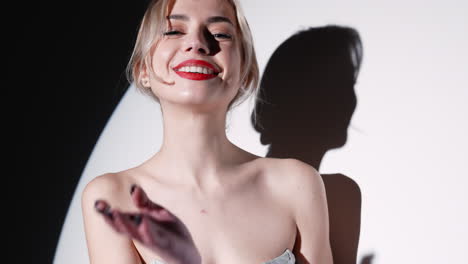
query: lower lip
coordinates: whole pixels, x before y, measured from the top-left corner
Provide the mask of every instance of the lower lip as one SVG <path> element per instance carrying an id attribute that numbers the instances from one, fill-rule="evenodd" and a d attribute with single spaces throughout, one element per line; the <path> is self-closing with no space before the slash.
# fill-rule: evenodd
<path id="1" fill-rule="evenodd" d="M 206 80 L 211 79 L 217 77 L 217 75 L 213 74 L 205 74 L 188 72 L 176 71 L 176 72 L 180 77 L 192 80 L 197 80 L 201 81 L 202 80 Z"/>

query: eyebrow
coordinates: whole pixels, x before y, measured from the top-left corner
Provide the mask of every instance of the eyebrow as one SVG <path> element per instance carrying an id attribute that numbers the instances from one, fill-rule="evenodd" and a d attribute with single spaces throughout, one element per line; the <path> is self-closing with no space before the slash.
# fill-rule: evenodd
<path id="1" fill-rule="evenodd" d="M 233 26 L 234 25 L 232 21 L 228 18 L 223 16 L 212 16 L 207 19 L 207 23 L 211 24 L 212 23 L 227 23 Z M 173 14 L 168 16 L 167 15 L 167 19 L 179 20 L 188 21 L 189 19 L 190 18 L 186 15 L 180 14 Z"/>

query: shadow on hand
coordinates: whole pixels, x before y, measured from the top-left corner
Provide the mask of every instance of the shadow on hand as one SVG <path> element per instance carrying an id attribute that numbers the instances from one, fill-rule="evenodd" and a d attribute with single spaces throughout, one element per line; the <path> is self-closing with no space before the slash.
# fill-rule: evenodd
<path id="1" fill-rule="evenodd" d="M 321 161 L 328 150 L 341 147 L 347 142 L 347 130 L 357 102 L 354 87 L 359 71 L 362 59 L 362 43 L 357 30 L 348 27 L 334 26 L 325 26 L 300 31 L 289 38 L 280 45 L 269 60 L 262 77 L 260 94 L 251 118 L 253 126 L 260 134 L 261 144 L 270 145 L 266 157 L 285 158 L 295 158 L 307 163 L 319 171 Z M 322 174 L 326 190 L 329 213 L 330 231 L 330 241 L 335 264 L 356 263 L 360 229 L 361 195 L 359 186 L 355 181 L 343 174 Z"/>

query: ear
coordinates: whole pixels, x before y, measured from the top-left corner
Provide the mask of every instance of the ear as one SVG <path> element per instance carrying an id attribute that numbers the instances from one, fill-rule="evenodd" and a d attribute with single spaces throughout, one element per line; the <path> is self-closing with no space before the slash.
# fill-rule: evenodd
<path id="1" fill-rule="evenodd" d="M 147 71 L 147 69 L 146 65 L 142 65 L 140 70 L 139 77 L 141 85 L 146 88 L 150 88 L 151 87 L 149 75 Z"/>

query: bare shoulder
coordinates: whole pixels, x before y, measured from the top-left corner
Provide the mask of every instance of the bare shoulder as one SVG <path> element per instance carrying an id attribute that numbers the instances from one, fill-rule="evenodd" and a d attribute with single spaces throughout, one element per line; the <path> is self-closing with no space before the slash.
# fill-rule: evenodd
<path id="1" fill-rule="evenodd" d="M 127 196 L 123 199 L 123 195 L 128 193 L 128 187 L 130 184 L 129 177 L 123 172 L 116 173 L 108 173 L 98 176 L 89 182 L 88 182 L 83 191 L 81 199 L 83 205 L 92 206 L 96 200 L 105 200 L 110 202 L 114 204 L 122 204 L 120 202 L 130 200 Z"/>
<path id="2" fill-rule="evenodd" d="M 307 214 L 321 214 L 326 213 L 326 194 L 324 182 L 319 172 L 312 166 L 302 161 L 295 159 L 274 159 L 268 158 L 263 161 L 265 172 L 265 176 L 269 187 L 277 198 L 287 207 L 297 220 Z"/>
<path id="3" fill-rule="evenodd" d="M 92 198 L 90 197 L 96 198 L 103 196 L 106 196 L 101 198 L 106 198 L 112 195 L 117 192 L 121 189 L 122 182 L 121 184 L 121 178 L 118 173 L 107 173 L 96 177 L 86 184 L 82 194 L 82 199 Z"/>
<path id="4" fill-rule="evenodd" d="M 276 186 L 284 192 L 290 193 L 294 192 L 296 195 L 305 192 L 310 194 L 310 192 L 321 192 L 324 187 L 322 178 L 319 172 L 312 166 L 300 160 L 291 158 L 286 159 L 268 158 L 262 159 L 263 169 L 268 178 L 269 181 L 273 188 Z"/>

